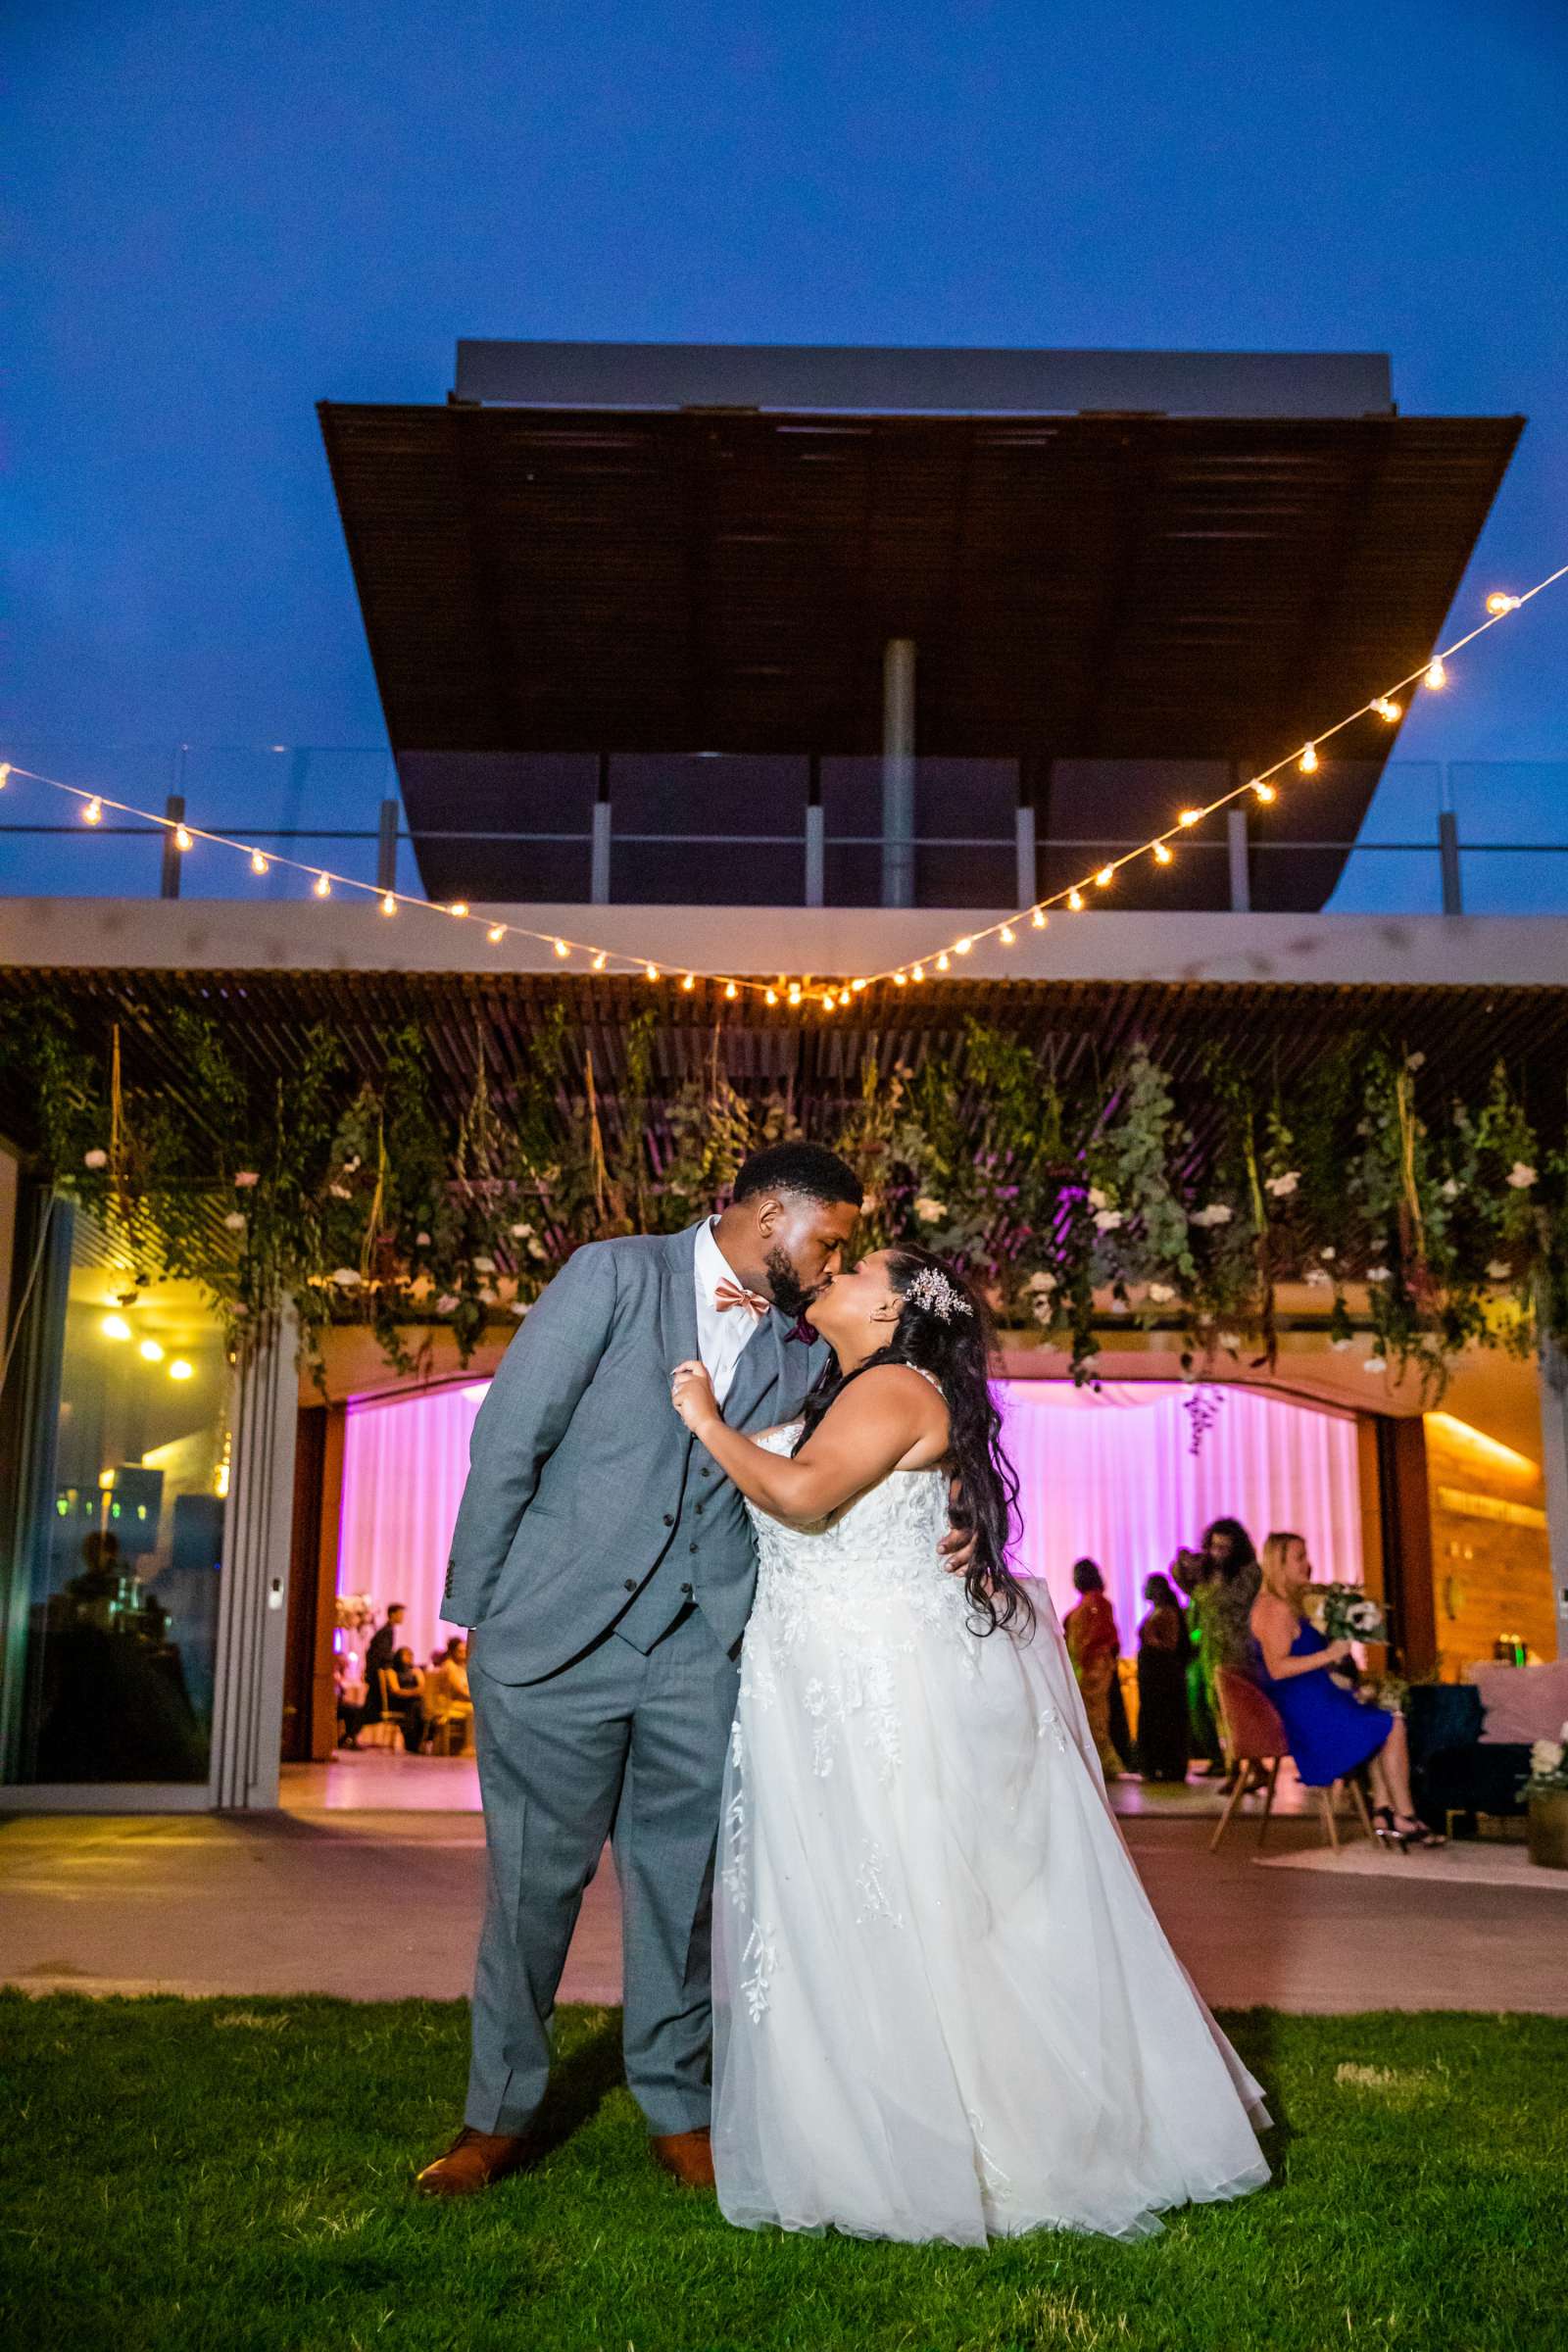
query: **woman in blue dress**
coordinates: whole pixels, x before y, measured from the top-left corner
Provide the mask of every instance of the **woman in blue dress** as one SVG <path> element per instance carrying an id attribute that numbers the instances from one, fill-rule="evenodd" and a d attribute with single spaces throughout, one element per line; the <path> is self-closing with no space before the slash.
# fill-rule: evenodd
<path id="1" fill-rule="evenodd" d="M 1261 1588 L 1250 1617 L 1262 1658 L 1260 1683 L 1284 1722 L 1298 1776 L 1307 1787 L 1325 1787 L 1366 1764 L 1375 1795 L 1374 1822 L 1381 1838 L 1404 1847 L 1445 1843 L 1417 1818 L 1412 1803 L 1405 1724 L 1402 1715 L 1360 1702 L 1328 1670 L 1352 1658 L 1352 1644 L 1344 1639 L 1330 1642 L 1306 1620 L 1302 1603 L 1313 1575 L 1304 1539 L 1289 1532 L 1269 1535 L 1260 1556 Z"/>

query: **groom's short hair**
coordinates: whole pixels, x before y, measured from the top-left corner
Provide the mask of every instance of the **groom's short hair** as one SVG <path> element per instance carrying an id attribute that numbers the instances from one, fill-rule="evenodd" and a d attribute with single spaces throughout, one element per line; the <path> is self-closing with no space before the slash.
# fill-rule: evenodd
<path id="1" fill-rule="evenodd" d="M 862 1186 L 850 1165 L 837 1154 L 820 1146 L 802 1142 L 786 1142 L 760 1150 L 747 1158 L 736 1176 L 731 1197 L 738 1202 L 765 1193 L 792 1194 L 822 1202 L 846 1202 L 858 1208 L 862 1200 Z"/>

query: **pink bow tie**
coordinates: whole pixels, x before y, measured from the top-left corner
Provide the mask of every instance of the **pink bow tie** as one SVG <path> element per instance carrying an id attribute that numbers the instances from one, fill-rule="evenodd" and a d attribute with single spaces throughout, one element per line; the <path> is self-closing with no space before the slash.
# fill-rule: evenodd
<path id="1" fill-rule="evenodd" d="M 719 1311 L 726 1311 L 734 1307 L 743 1307 L 759 1318 L 766 1315 L 771 1302 L 761 1296 L 729 1279 L 723 1279 L 716 1285 L 713 1295 L 714 1304 Z"/>

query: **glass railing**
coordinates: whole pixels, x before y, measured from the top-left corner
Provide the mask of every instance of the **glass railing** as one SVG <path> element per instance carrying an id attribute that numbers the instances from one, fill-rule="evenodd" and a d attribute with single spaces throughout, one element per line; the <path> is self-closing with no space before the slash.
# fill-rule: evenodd
<path id="1" fill-rule="evenodd" d="M 33 741 L 9 749 L 17 765 L 254 846 L 270 862 L 261 876 L 230 850 L 197 840 L 184 856 L 172 849 L 168 826 L 106 808 L 96 825 L 83 823 L 82 803 L 18 773 L 0 803 L 0 897 L 291 898 L 305 895 L 318 868 L 409 893 L 520 903 L 673 903 L 1000 907 L 1029 904 L 1140 843 L 1114 821 L 1129 806 L 1152 829 L 1165 810 L 1217 798 L 1229 782 L 1221 762 L 1058 762 L 1048 794 L 1012 760 L 917 760 L 910 763 L 906 841 L 883 838 L 883 762 L 877 758 L 405 755 L 402 779 L 385 749 L 282 746 L 119 750 Z M 1392 761 L 1384 768 L 1355 841 L 1274 837 L 1270 819 L 1238 809 L 1246 829 L 1218 817 L 1181 845 L 1174 872 L 1129 874 L 1121 902 L 1185 910 L 1317 905 L 1342 913 L 1568 914 L 1568 762 Z"/>

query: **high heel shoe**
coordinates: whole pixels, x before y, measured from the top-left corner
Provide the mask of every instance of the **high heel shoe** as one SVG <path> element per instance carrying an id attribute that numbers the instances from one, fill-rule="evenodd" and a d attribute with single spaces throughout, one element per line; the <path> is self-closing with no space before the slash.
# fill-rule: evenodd
<path id="1" fill-rule="evenodd" d="M 1397 1829 L 1393 1808 L 1388 1806 L 1378 1806 L 1373 1809 L 1372 1816 L 1374 1836 L 1381 1845 L 1404 1853 L 1407 1849 Z"/>
<path id="2" fill-rule="evenodd" d="M 1394 1808 L 1387 1806 L 1377 1806 L 1373 1812 L 1374 1834 L 1380 1842 L 1405 1854 L 1414 1848 L 1437 1849 L 1446 1845 L 1446 1837 L 1433 1831 L 1416 1817 L 1407 1817 L 1413 1826 L 1400 1830 Z"/>

